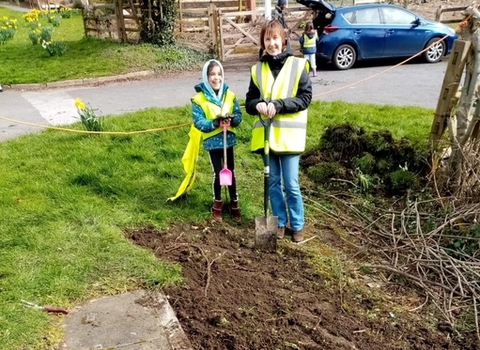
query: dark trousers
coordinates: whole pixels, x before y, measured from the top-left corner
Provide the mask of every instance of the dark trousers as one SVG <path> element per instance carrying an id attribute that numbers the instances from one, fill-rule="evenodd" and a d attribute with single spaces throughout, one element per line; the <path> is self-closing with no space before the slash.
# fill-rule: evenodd
<path id="1" fill-rule="evenodd" d="M 222 200 L 221 192 L 220 177 L 219 175 L 224 166 L 224 153 L 223 149 L 209 150 L 209 157 L 213 172 L 212 191 L 213 191 L 214 199 L 220 201 Z M 227 148 L 227 167 L 232 173 L 232 185 L 228 187 L 229 195 L 231 200 L 237 200 L 236 179 L 234 169 L 234 154 L 233 147 L 229 147 L 231 148 Z"/>

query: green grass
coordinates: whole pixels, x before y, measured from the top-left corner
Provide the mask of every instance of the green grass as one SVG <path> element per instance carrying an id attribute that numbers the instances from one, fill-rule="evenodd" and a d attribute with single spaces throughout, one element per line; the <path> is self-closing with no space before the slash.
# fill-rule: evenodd
<path id="1" fill-rule="evenodd" d="M 184 176 L 180 160 L 188 140 L 188 126 L 160 131 L 126 136 L 110 135 L 90 135 L 52 130 L 48 130 L 0 143 L 0 211 L 1 215 L 0 236 L 0 344 L 1 350 L 38 349 L 46 333 L 56 329 L 48 315 L 33 309 L 25 309 L 20 303 L 21 298 L 35 303 L 68 307 L 102 293 L 112 294 L 137 288 L 158 288 L 179 281 L 181 274 L 178 267 L 155 259 L 153 254 L 130 243 L 124 236 L 124 229 L 148 225 L 161 229 L 179 223 L 198 223 L 209 219 L 211 170 L 206 153 L 202 149 L 198 164 L 198 176 L 192 191 L 185 197 L 170 203 L 166 199 L 174 195 Z M 360 125 L 369 130 L 388 129 L 397 137 L 406 136 L 416 143 L 425 143 L 429 132 L 433 111 L 415 107 L 402 108 L 383 106 L 314 102 L 309 110 L 308 147 L 315 147 L 326 125 L 349 121 Z M 236 157 L 239 192 L 244 220 L 242 225 L 251 225 L 255 216 L 262 212 L 263 168 L 260 158 L 249 152 L 251 116 L 245 115 L 237 134 L 239 144 L 236 148 Z M 118 117 L 106 117 L 105 128 L 109 131 L 131 131 L 158 128 L 190 122 L 190 106 L 181 108 L 151 109 Z M 81 129 L 80 123 L 71 128 Z"/>
<path id="2" fill-rule="evenodd" d="M 0 7 L 0 18 L 5 17 L 17 19 L 17 29 L 13 40 L 9 41 L 4 45 L 0 45 L 0 83 L 6 85 L 28 83 L 44 83 L 65 80 L 108 76 L 131 72 L 146 70 L 159 71 L 173 71 L 200 68 L 207 58 L 205 54 L 181 47 L 165 47 L 161 48 L 147 44 L 138 45 L 122 44 L 107 40 L 99 40 L 93 37 L 85 37 L 82 18 L 80 13 L 74 13 L 71 18 L 62 19 L 60 26 L 54 28 L 52 40 L 64 42 L 67 46 L 67 52 L 62 56 L 51 56 L 39 45 L 33 45 L 28 37 L 30 30 L 23 18 L 23 13 Z M 41 18 L 42 26 L 50 26 L 45 18 Z M 24 69 L 27 67 L 34 67 L 34 69 Z"/>

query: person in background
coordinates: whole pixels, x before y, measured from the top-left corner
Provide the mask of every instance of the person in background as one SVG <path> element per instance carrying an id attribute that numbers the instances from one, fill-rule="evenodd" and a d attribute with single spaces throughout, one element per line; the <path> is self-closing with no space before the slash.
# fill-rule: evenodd
<path id="1" fill-rule="evenodd" d="M 260 32 L 260 43 L 264 53 L 260 62 L 251 67 L 251 76 L 245 104 L 246 112 L 262 119 L 255 122 L 252 129 L 251 152 L 264 154 L 264 123 L 271 121 L 269 140 L 270 147 L 269 158 L 270 171 L 268 184 L 270 201 L 273 215 L 278 217 L 278 225 L 277 238 L 282 239 L 285 234 L 285 228 L 289 222 L 292 232 L 292 241 L 297 242 L 304 240 L 304 207 L 298 179 L 300 154 L 305 150 L 307 119 L 307 109 L 311 102 L 312 96 L 312 87 L 308 70 L 308 62 L 303 58 L 294 57 L 291 49 L 287 48 L 287 37 L 282 24 L 276 20 L 266 21 Z"/>
<path id="2" fill-rule="evenodd" d="M 272 19 L 280 22 L 286 34 L 287 42 L 287 48 L 289 49 L 291 48 L 289 36 L 291 32 L 285 20 L 283 10 L 285 9 L 287 0 L 278 0 L 277 5 L 276 5 L 272 14 Z"/>
<path id="3" fill-rule="evenodd" d="M 317 77 L 316 70 L 316 52 L 317 44 L 319 40 L 318 34 L 313 25 L 312 21 L 307 21 L 305 25 L 304 33 L 299 39 L 300 45 L 300 49 L 305 58 L 309 61 L 312 72 L 314 77 Z"/>
<path id="4" fill-rule="evenodd" d="M 232 219 L 236 222 L 241 222 L 241 215 L 239 207 L 234 168 L 234 147 L 236 143 L 235 129 L 242 121 L 242 114 L 235 95 L 224 82 L 224 72 L 221 63 L 216 60 L 210 60 L 205 63 L 202 73 L 203 81 L 194 87 L 197 94 L 192 97 L 192 114 L 194 127 L 202 132 L 203 147 L 208 152 L 213 172 L 212 186 L 213 200 L 211 211 L 213 219 L 222 222 L 222 201 L 220 179 L 219 172 L 223 169 L 224 157 L 224 143 L 222 123 L 230 122 L 227 133 L 227 165 L 232 174 L 232 184 L 228 187 L 230 200 L 229 208 Z"/>

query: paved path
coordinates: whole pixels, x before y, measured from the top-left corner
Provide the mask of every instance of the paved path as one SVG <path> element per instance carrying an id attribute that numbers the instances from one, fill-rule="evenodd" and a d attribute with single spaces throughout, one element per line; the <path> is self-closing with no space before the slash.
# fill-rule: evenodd
<path id="1" fill-rule="evenodd" d="M 176 107 L 190 104 L 190 98 L 195 94 L 193 86 L 201 80 L 201 72 L 183 72 L 175 77 L 144 77 L 140 80 L 132 80 L 106 83 L 95 86 L 68 86 L 73 83 L 55 84 L 56 88 L 28 89 L 19 87 L 15 89 L 4 87 L 4 91 L 0 93 L 0 117 L 10 118 L 15 121 L 0 119 L 0 142 L 23 134 L 40 130 L 41 128 L 20 124 L 19 122 L 30 123 L 38 125 L 65 125 L 78 121 L 74 101 L 78 97 L 98 111 L 98 115 L 118 115 L 154 107 Z M 393 69 L 389 66 L 376 66 L 353 69 L 347 71 L 319 70 L 318 76 L 312 79 L 315 100 L 333 101 L 338 100 L 355 103 L 362 102 L 380 104 L 417 106 L 435 109 L 446 68 L 447 60 L 436 64 L 410 64 Z M 225 68 L 227 83 L 240 99 L 244 99 L 249 85 L 249 71 L 247 65 L 232 67 L 227 64 Z"/>

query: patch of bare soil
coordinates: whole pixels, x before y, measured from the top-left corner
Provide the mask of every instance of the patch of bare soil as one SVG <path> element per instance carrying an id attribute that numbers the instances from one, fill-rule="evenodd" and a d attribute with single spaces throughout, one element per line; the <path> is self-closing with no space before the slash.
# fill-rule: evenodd
<path id="1" fill-rule="evenodd" d="M 355 270 L 345 271 L 333 249 L 340 248 L 346 252 L 350 249 L 329 227 L 319 225 L 307 228 L 307 237 L 316 237 L 299 245 L 287 239 L 281 241 L 277 253 L 259 252 L 254 245 L 254 227 L 231 226 L 227 223 L 206 223 L 198 226 L 179 225 L 160 232 L 150 228 L 142 228 L 127 232 L 127 236 L 136 244 L 151 250 L 159 259 L 181 265 L 184 283 L 163 289 L 183 328 L 195 349 L 221 350 L 260 349 L 344 350 L 359 349 L 363 350 L 406 349 L 428 350 L 443 349 L 480 349 L 475 337 L 458 339 L 439 325 L 422 320 L 417 311 L 406 311 L 422 304 L 423 300 L 400 284 L 375 281 Z"/>

